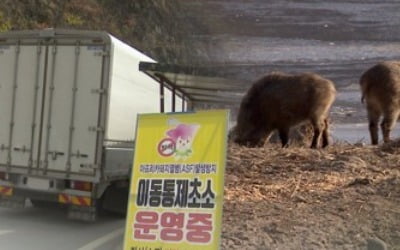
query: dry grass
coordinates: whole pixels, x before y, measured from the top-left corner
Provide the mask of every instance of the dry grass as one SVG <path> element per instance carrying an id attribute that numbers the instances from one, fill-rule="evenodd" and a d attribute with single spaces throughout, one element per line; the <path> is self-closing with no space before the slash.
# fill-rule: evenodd
<path id="1" fill-rule="evenodd" d="M 314 150 L 302 147 L 294 147 L 283 149 L 273 144 L 267 144 L 262 148 L 245 148 L 232 143 L 229 148 L 226 174 L 224 218 L 224 240 L 223 245 L 225 249 L 299 249 L 299 245 L 305 249 L 357 249 L 365 247 L 366 240 L 370 237 L 381 237 L 394 249 L 400 249 L 400 187 L 400 142 L 394 142 L 380 147 L 368 146 L 356 146 L 348 144 L 336 144 L 323 150 Z M 247 232 L 244 228 L 251 228 Z M 332 234 L 338 238 L 332 238 Z"/>

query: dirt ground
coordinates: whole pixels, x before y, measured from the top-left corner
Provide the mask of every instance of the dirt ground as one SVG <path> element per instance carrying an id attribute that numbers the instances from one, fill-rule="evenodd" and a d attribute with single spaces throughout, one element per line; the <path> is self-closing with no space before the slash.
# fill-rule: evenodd
<path id="1" fill-rule="evenodd" d="M 222 249 L 367 249 L 367 239 L 378 238 L 386 242 L 388 249 L 400 249 L 400 142 L 394 142 L 383 146 L 373 146 L 342 144 L 336 144 L 322 150 L 313 150 L 305 147 L 293 146 L 287 149 L 282 149 L 276 144 L 267 144 L 262 148 L 248 148 L 230 144 L 228 152 L 228 160 L 226 169 L 223 220 Z"/>

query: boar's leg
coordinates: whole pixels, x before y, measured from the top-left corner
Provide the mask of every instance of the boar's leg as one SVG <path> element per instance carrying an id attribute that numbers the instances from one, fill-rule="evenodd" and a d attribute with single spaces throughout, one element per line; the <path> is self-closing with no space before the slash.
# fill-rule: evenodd
<path id="1" fill-rule="evenodd" d="M 390 135 L 391 131 L 395 125 L 395 123 L 397 120 L 398 116 L 398 112 L 396 111 L 390 111 L 384 113 L 384 118 L 381 124 L 381 128 L 384 142 L 386 143 L 390 141 Z"/>
<path id="2" fill-rule="evenodd" d="M 264 145 L 269 142 L 270 139 L 273 133 L 272 134 L 273 130 L 271 129 L 267 129 L 264 131 L 264 135 L 263 142 L 264 140 Z"/>
<path id="3" fill-rule="evenodd" d="M 278 128 L 279 135 L 280 141 L 281 139 L 282 146 L 283 148 L 287 148 L 289 145 L 289 128 L 280 128 L 279 130 Z"/>
<path id="4" fill-rule="evenodd" d="M 378 136 L 378 125 L 381 114 L 378 110 L 375 109 L 372 105 L 368 105 L 367 107 L 369 124 L 369 128 L 371 140 L 371 142 L 373 145 L 377 145 L 379 137 Z"/>
<path id="5" fill-rule="evenodd" d="M 320 140 L 321 135 L 324 127 L 323 122 L 318 121 L 318 120 L 315 119 L 311 121 L 314 131 L 314 133 L 312 141 L 311 148 L 316 148 L 318 147 L 318 143 Z"/>
<path id="6" fill-rule="evenodd" d="M 324 121 L 324 127 L 322 135 L 322 146 L 323 148 L 329 145 L 329 121 L 327 117 Z"/>

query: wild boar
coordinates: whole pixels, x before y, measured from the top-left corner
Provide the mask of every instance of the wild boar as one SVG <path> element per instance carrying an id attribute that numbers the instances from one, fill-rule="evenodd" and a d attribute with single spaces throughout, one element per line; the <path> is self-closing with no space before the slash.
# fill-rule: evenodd
<path id="1" fill-rule="evenodd" d="M 292 75 L 279 72 L 276 72 L 265 76 L 254 83 L 242 100 L 237 118 L 237 122 L 234 133 L 236 143 L 249 146 L 261 146 L 274 130 L 278 130 L 279 137 L 283 147 L 287 147 L 289 142 L 289 134 L 290 128 L 303 122 L 310 121 L 313 128 L 313 136 L 311 145 L 312 149 L 317 147 L 322 133 L 322 147 L 326 147 L 329 143 L 329 127 L 328 120 L 329 110 L 335 99 L 336 94 L 336 90 L 334 85 L 331 81 L 313 73 L 305 73 L 298 75 Z"/>
<path id="2" fill-rule="evenodd" d="M 387 61 L 385 62 L 381 62 L 365 71 L 360 78 L 360 85 L 362 94 L 361 101 L 366 103 L 366 107 L 368 115 L 370 136 L 371 138 L 371 143 L 375 145 L 378 144 L 379 139 L 378 132 L 378 125 L 383 114 L 383 119 L 380 125 L 381 127 L 384 142 L 390 142 L 390 134 L 395 125 L 395 123 L 398 119 L 400 111 L 400 61 Z"/>

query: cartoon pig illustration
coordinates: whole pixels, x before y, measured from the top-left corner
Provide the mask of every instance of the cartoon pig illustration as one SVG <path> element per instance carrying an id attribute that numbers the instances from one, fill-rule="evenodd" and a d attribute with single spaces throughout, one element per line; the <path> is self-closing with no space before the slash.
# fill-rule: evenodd
<path id="1" fill-rule="evenodd" d="M 175 159 L 178 160 L 184 160 L 188 158 L 193 152 L 192 148 L 192 144 L 194 140 L 196 134 L 200 126 L 196 124 L 192 125 L 184 124 L 179 124 L 173 129 L 167 131 L 167 135 L 175 142 Z"/>

